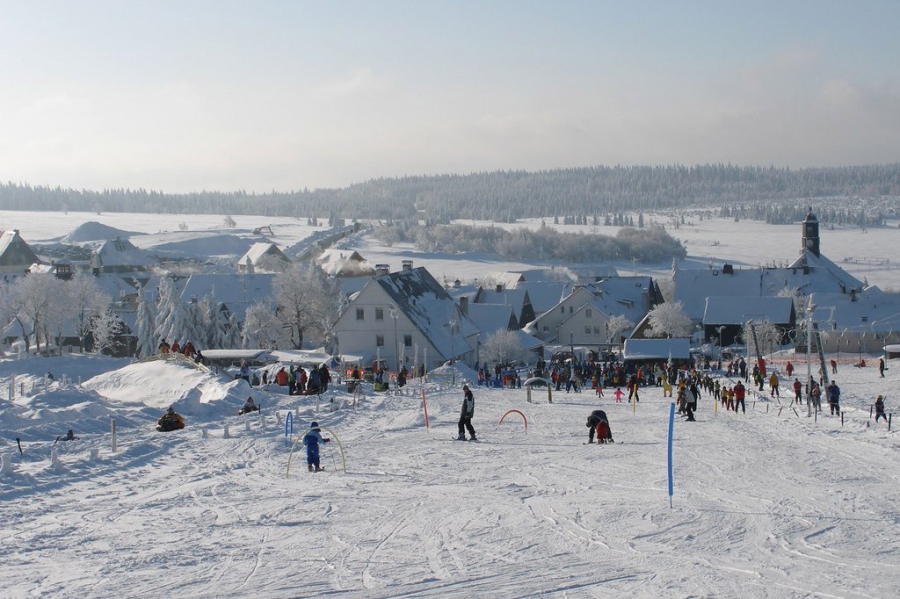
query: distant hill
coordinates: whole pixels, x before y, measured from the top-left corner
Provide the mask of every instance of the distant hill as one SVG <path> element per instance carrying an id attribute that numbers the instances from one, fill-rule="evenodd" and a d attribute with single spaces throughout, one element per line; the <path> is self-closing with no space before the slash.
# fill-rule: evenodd
<path id="1" fill-rule="evenodd" d="M 551 216 L 585 218 L 619 213 L 714 205 L 718 206 L 841 197 L 864 198 L 867 202 L 856 202 L 860 209 L 872 209 L 870 198 L 900 198 L 900 164 L 797 169 L 716 164 L 693 166 L 601 166 L 532 172 L 508 171 L 377 179 L 339 189 L 324 189 L 254 194 L 241 191 L 173 194 L 127 189 L 95 191 L 55 188 L 8 183 L 0 186 L 0 210 L 61 210 L 119 212 L 146 212 L 149 208 L 160 213 L 251 214 L 306 217 L 402 219 L 417 217 L 440 223 L 460 218 L 511 222 L 519 218 Z"/>
<path id="2" fill-rule="evenodd" d="M 117 238 L 126 239 L 138 233 L 131 232 L 119 229 L 93 221 L 84 223 L 68 234 L 60 239 L 61 243 L 74 244 L 97 241 L 113 240 Z"/>

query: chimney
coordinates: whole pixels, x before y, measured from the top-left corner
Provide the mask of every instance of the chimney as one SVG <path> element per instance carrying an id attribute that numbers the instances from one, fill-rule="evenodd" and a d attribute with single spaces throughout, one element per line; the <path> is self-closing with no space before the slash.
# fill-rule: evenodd
<path id="1" fill-rule="evenodd" d="M 723 264 L 722 273 L 724 274 L 728 274 L 733 275 L 734 273 L 733 265 L 729 264 L 725 263 L 727 264 Z"/>
<path id="2" fill-rule="evenodd" d="M 503 291 L 503 285 L 501 284 L 497 284 L 495 288 L 496 292 L 499 293 Z"/>
<path id="3" fill-rule="evenodd" d="M 856 302 L 857 300 L 857 292 L 855 289 L 851 289 L 850 294 L 850 301 L 852 302 Z"/>
<path id="4" fill-rule="evenodd" d="M 413 266 L 413 261 L 411 260 L 403 260 L 402 263 L 402 269 L 403 271 L 407 271 L 412 270 Z"/>
<path id="5" fill-rule="evenodd" d="M 390 272 L 390 268 L 388 264 L 376 264 L 375 269 L 375 277 L 386 275 Z"/>
<path id="6" fill-rule="evenodd" d="M 465 315 L 468 315 L 468 297 L 462 295 L 459 299 L 459 304 L 460 312 Z"/>

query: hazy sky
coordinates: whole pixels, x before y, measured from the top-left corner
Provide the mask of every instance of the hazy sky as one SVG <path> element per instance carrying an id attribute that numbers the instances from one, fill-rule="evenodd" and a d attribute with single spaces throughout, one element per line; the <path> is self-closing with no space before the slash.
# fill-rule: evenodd
<path id="1" fill-rule="evenodd" d="M 0 1 L 0 180 L 77 188 L 140 187 L 172 191 L 208 189 L 262 191 L 342 186 L 376 177 L 515 169 L 531 170 L 593 165 L 724 162 L 795 167 L 900 162 L 900 0 L 586 1 L 261 1 Z"/>

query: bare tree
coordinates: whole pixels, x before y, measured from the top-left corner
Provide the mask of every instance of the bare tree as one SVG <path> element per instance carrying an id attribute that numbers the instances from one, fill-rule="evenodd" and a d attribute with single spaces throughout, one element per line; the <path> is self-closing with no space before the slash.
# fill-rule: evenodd
<path id="1" fill-rule="evenodd" d="M 254 348 L 277 349 L 286 336 L 286 329 L 268 304 L 258 301 L 247 309 L 245 317 L 243 335 L 243 348 Z"/>
<path id="2" fill-rule="evenodd" d="M 318 344 L 325 340 L 327 328 L 337 320 L 339 304 L 339 291 L 335 283 L 318 266 L 306 264 L 298 264 L 286 272 L 275 277 L 273 281 L 273 292 L 279 318 L 285 326 L 290 328 L 290 342 L 294 349 L 302 349 L 304 341 L 309 340 Z"/>
<path id="3" fill-rule="evenodd" d="M 514 331 L 502 329 L 488 336 L 481 345 L 479 349 L 479 357 L 489 363 L 499 363 L 504 364 L 524 362 L 530 362 L 534 356 L 532 352 L 523 346 L 519 337 Z"/>
<path id="4" fill-rule="evenodd" d="M 66 284 L 67 294 L 67 302 L 72 309 L 75 327 L 81 346 L 81 352 L 85 351 L 85 337 L 91 329 L 93 319 L 106 311 L 112 301 L 108 294 L 104 293 L 97 284 L 96 278 L 87 273 L 79 272 Z"/>
<path id="5" fill-rule="evenodd" d="M 682 303 L 677 301 L 675 302 L 665 302 L 652 309 L 649 313 L 649 320 L 650 330 L 653 336 L 658 337 L 688 337 L 691 333 L 691 321 L 685 312 Z"/>

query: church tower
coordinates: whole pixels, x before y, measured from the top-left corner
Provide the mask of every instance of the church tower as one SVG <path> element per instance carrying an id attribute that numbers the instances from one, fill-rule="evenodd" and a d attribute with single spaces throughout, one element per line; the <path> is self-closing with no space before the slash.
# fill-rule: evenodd
<path id="1" fill-rule="evenodd" d="M 801 253 L 805 252 L 809 252 L 818 257 L 820 256 L 819 224 L 817 218 L 812 212 L 810 207 L 808 214 L 802 224 L 802 246 Z"/>

